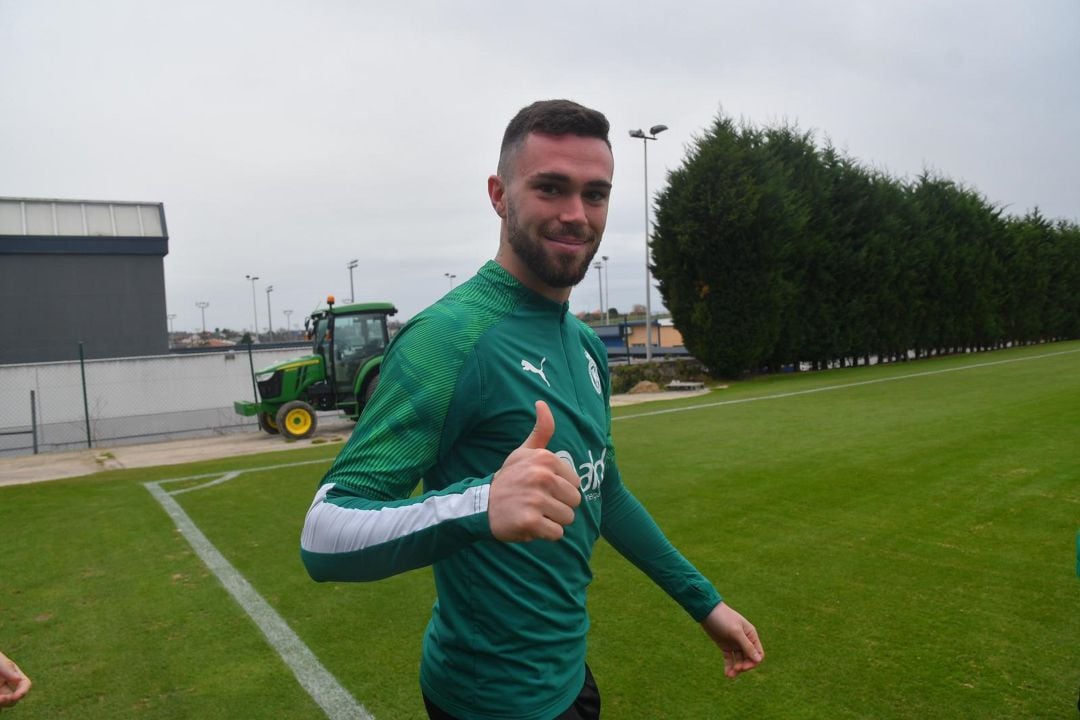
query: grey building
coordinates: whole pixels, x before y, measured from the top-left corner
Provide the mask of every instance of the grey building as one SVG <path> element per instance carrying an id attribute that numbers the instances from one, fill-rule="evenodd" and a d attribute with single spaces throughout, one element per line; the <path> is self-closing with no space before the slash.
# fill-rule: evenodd
<path id="1" fill-rule="evenodd" d="M 168 237 L 162 203 L 91 201 L 0 197 L 0 364 L 69 360 L 79 357 L 78 343 L 82 341 L 86 358 L 122 357 L 168 353 L 168 339 L 163 260 L 168 251 Z"/>

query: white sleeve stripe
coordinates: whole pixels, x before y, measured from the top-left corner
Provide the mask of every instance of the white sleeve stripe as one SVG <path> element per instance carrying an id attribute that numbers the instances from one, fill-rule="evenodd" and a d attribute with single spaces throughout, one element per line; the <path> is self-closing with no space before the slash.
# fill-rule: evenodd
<path id="1" fill-rule="evenodd" d="M 441 523 L 466 517 L 487 511 L 489 484 L 471 486 L 461 493 L 427 497 L 423 502 L 395 507 L 386 507 L 378 509 L 358 509 L 341 507 L 325 501 L 326 494 L 335 486 L 332 482 L 320 487 L 306 518 L 301 538 L 301 546 L 305 551 L 317 553 L 349 553 L 406 537 Z"/>

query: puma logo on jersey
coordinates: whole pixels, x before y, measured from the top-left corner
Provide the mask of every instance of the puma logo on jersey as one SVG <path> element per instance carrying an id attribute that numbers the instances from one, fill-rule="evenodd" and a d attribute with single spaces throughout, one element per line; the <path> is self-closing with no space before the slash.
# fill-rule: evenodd
<path id="1" fill-rule="evenodd" d="M 549 387 L 551 387 L 549 382 L 543 370 L 543 366 L 546 361 L 546 357 L 541 360 L 540 367 L 538 368 L 528 361 L 523 359 L 521 362 L 521 366 L 524 371 L 538 375 L 545 383 Z"/>

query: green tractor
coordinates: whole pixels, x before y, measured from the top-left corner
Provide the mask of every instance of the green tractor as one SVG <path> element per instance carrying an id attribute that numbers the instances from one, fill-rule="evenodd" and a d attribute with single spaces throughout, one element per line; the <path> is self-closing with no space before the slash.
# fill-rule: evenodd
<path id="1" fill-rule="evenodd" d="M 316 430 L 318 420 L 316 411 L 338 409 L 355 422 L 359 417 L 377 386 L 384 351 L 389 340 L 387 318 L 397 313 L 396 307 L 388 303 L 369 303 L 334 306 L 334 297 L 327 298 L 327 308 L 314 312 L 305 322 L 308 338 L 313 340 L 312 354 L 272 365 L 256 372 L 254 377 L 260 402 L 238 401 L 234 403 L 235 412 L 244 416 L 257 416 L 259 427 L 269 434 L 280 434 L 289 439 L 307 438 Z"/>

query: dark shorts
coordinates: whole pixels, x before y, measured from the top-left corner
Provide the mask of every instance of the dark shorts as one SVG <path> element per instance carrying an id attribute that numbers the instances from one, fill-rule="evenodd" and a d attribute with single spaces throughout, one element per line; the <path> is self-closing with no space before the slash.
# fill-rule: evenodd
<path id="1" fill-rule="evenodd" d="M 580 693 L 569 708 L 552 720 L 600 720 L 601 701 L 598 689 L 590 669 L 586 663 L 585 672 L 585 680 Z M 439 708 L 424 695 L 423 699 L 430 720 L 456 720 L 458 719 Z"/>

